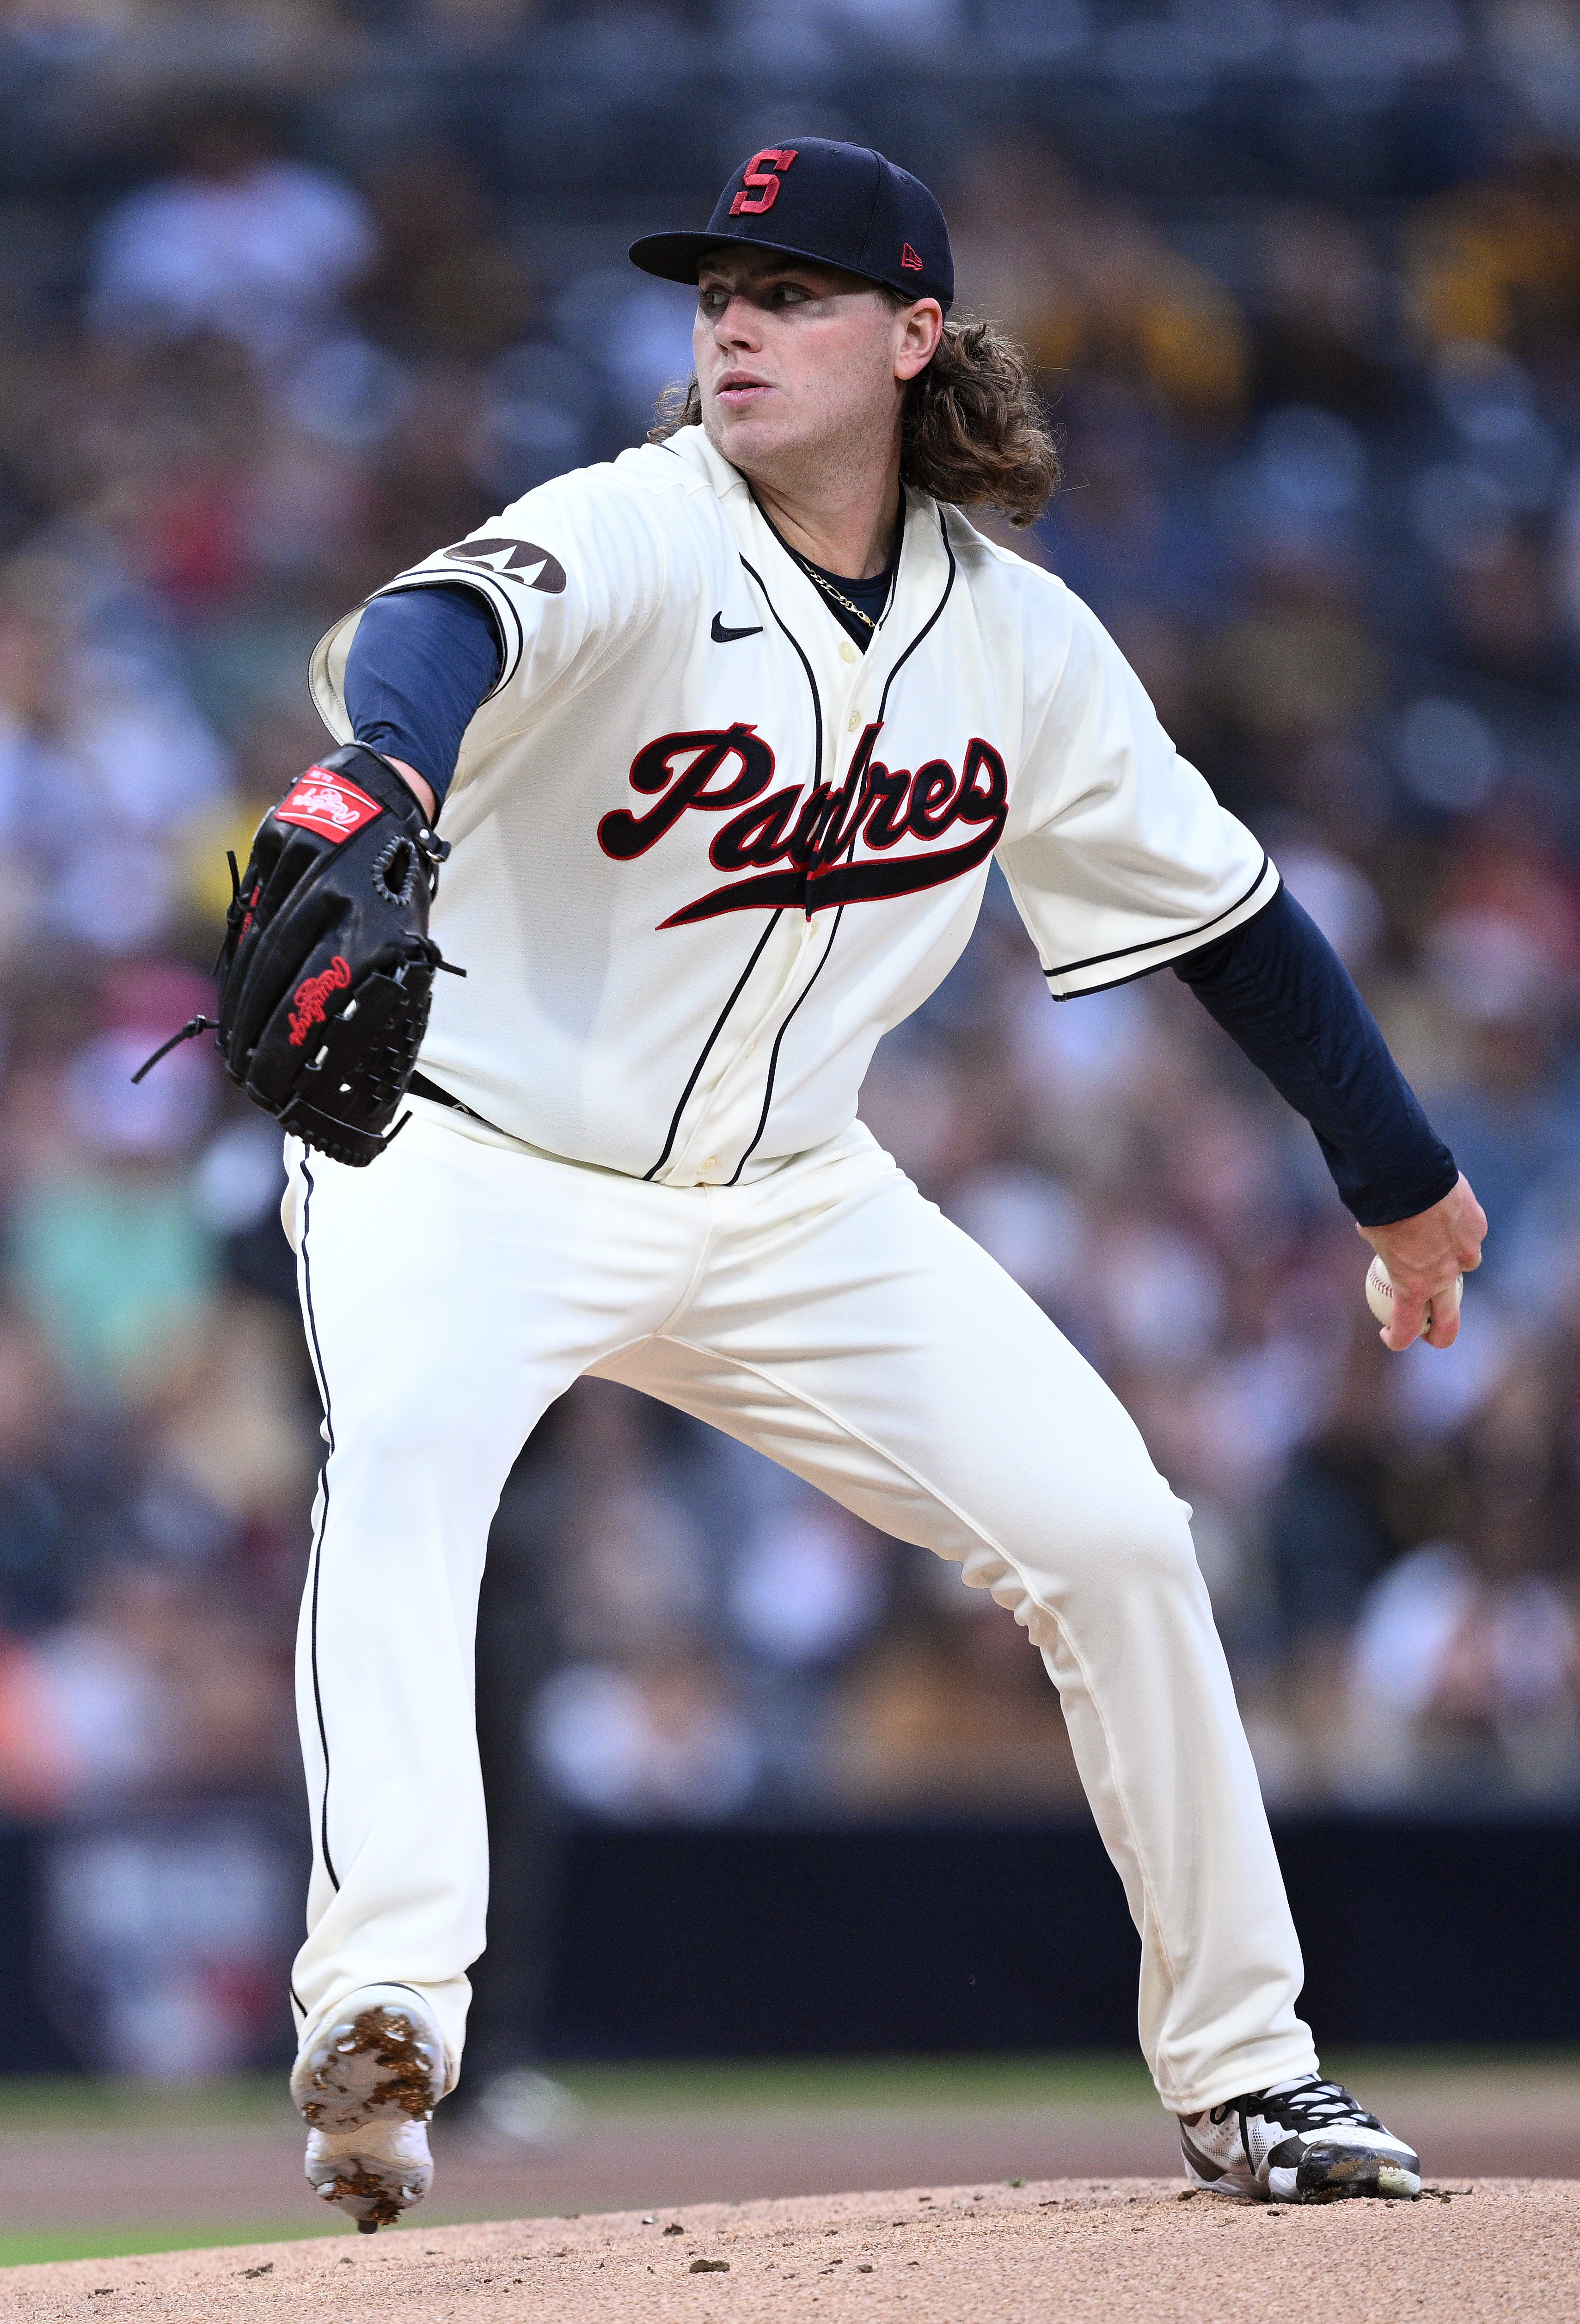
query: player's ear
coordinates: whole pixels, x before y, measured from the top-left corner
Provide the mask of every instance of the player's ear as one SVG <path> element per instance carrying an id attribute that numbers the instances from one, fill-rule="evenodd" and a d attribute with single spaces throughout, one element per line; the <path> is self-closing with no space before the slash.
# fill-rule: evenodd
<path id="1" fill-rule="evenodd" d="M 897 311 L 894 364 L 896 379 L 906 382 L 919 374 L 932 359 L 942 337 L 943 324 L 942 308 L 937 300 L 929 297 Z"/>

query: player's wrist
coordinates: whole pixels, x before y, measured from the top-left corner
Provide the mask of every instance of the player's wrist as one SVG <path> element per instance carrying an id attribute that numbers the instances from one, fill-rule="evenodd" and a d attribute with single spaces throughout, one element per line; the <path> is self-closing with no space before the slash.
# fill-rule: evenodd
<path id="1" fill-rule="evenodd" d="M 315 763 L 317 769 L 354 783 L 399 819 L 428 852 L 429 845 L 439 846 L 434 829 L 436 816 L 425 799 L 419 797 L 408 775 L 382 753 L 357 742 L 331 752 Z"/>
<path id="2" fill-rule="evenodd" d="M 400 776 L 413 794 L 429 824 L 436 823 L 438 812 L 438 801 L 433 788 L 415 768 L 389 753 L 375 753 Z"/>

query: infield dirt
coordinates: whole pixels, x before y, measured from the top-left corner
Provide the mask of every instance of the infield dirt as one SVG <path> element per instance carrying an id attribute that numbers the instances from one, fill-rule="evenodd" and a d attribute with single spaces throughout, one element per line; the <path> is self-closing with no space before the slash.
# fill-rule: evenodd
<path id="1" fill-rule="evenodd" d="M 1580 2307 L 1580 2181 L 1490 2180 L 1459 2183 L 1414 2203 L 1355 2201 L 1300 2209 L 1182 2196 L 1176 2181 L 1131 2180 L 931 2189 L 424 2229 L 418 2222 L 390 2234 L 9 2269 L 0 2280 L 0 2319 L 154 2318 L 170 2324 L 493 2324 L 505 2317 L 537 2324 L 835 2324 L 874 2319 L 927 2324 L 1212 2324 L 1252 2317 L 1260 2324 L 1398 2324 L 1398 2319 L 1573 2319 Z"/>

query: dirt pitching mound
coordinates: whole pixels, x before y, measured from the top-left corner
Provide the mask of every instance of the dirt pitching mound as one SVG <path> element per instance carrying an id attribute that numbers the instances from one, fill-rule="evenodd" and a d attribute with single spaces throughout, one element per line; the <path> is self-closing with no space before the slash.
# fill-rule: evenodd
<path id="1" fill-rule="evenodd" d="M 1398 2319 L 1574 2319 L 1580 2248 L 1580 2181 L 1482 2181 L 1439 2190 L 1414 2204 L 1354 2200 L 1315 2209 L 1243 2205 L 1181 2193 L 1176 2181 L 1036 2182 L 687 2207 L 680 2212 L 504 2222 L 244 2247 L 10 2269 L 0 2280 L 0 2319 L 168 2319 L 171 2323 L 432 2324 L 511 2318 L 535 2324 L 761 2324 L 761 2320 L 903 2319 L 916 2324 L 1198 2324 L 1205 2318 L 1252 2317 L 1267 2324 L 1398 2324 Z"/>

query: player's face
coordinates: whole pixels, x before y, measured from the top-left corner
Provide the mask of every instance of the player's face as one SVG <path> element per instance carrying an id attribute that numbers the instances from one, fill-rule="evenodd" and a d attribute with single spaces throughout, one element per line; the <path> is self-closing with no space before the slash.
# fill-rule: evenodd
<path id="1" fill-rule="evenodd" d="M 693 344 L 706 433 L 725 456 L 749 473 L 762 463 L 831 447 L 842 439 L 884 445 L 896 430 L 905 383 L 932 357 L 942 324 L 941 309 L 932 300 L 897 309 L 878 289 L 853 275 L 762 252 L 725 248 L 703 263 Z"/>

